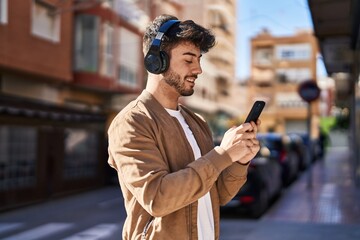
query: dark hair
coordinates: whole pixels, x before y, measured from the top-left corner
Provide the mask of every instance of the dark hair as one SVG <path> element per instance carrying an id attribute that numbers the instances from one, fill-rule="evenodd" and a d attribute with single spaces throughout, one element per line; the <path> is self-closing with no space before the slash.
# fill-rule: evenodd
<path id="1" fill-rule="evenodd" d="M 200 52 L 204 53 L 208 52 L 215 44 L 215 37 L 210 30 L 203 27 L 197 24 L 191 20 L 186 20 L 172 26 L 166 33 L 162 40 L 160 47 L 162 51 L 169 53 L 171 49 L 175 47 L 179 44 L 185 42 L 189 42 L 200 48 Z M 164 14 L 157 17 L 150 24 L 146 29 L 143 39 L 143 46 L 146 53 L 148 51 L 153 40 L 156 36 L 159 30 L 161 25 L 170 20 L 178 20 L 176 17 L 169 15 Z"/>

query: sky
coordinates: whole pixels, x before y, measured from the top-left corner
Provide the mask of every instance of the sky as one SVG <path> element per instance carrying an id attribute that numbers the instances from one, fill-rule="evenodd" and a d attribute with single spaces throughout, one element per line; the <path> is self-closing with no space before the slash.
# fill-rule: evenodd
<path id="1" fill-rule="evenodd" d="M 242 80 L 249 77 L 250 69 L 250 41 L 251 37 L 256 36 L 263 28 L 267 28 L 273 36 L 281 36 L 294 35 L 298 29 L 313 29 L 313 26 L 307 0 L 237 0 L 237 28 L 236 65 L 236 75 L 237 79 Z M 319 58 L 317 69 L 317 75 L 322 77 L 326 75 L 322 61 Z"/>

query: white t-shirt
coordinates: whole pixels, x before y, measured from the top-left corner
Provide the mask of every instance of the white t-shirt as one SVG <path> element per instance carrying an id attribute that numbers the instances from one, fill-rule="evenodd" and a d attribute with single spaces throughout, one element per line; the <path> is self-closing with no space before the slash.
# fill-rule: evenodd
<path id="1" fill-rule="evenodd" d="M 214 230 L 214 221 L 213 216 L 212 205 L 209 191 L 202 197 L 198 201 L 198 214 L 197 218 L 198 226 L 198 240 L 213 240 L 215 235 Z M 166 109 L 169 114 L 177 119 L 181 125 L 184 131 L 188 141 L 192 148 L 194 155 L 195 159 L 201 158 L 201 153 L 199 147 L 193 134 L 191 130 L 180 111 L 181 110 L 176 110 Z"/>

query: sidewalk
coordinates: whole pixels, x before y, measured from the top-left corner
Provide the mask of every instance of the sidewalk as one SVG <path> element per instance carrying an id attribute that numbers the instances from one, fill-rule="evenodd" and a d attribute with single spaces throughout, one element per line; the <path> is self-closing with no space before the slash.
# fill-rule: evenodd
<path id="1" fill-rule="evenodd" d="M 360 229 L 359 225 L 332 224 L 318 223 L 313 223 L 291 222 L 271 220 L 265 220 L 258 222 L 245 220 L 241 221 L 237 220 L 221 220 L 223 221 L 221 231 L 222 231 L 220 239 L 223 240 L 326 240 L 356 240 L 360 239 Z M 229 233 L 223 234 L 224 230 Z"/>
<path id="2" fill-rule="evenodd" d="M 347 146 L 336 146 L 328 149 L 325 158 L 315 162 L 312 168 L 303 173 L 299 179 L 286 189 L 281 197 L 269 210 L 260 221 L 253 221 L 243 220 L 242 222 L 226 219 L 222 219 L 227 225 L 222 227 L 222 232 L 232 232 L 223 236 L 222 240 L 301 240 L 316 240 L 320 239 L 335 240 L 355 240 L 360 239 L 360 188 L 356 188 L 352 180 L 352 170 L 350 166 L 350 156 Z"/>
<path id="3" fill-rule="evenodd" d="M 263 218 L 265 220 L 281 220 L 301 222 L 326 223 L 353 224 L 360 224 L 360 189 L 354 185 L 352 175 L 352 170 L 350 166 L 349 152 L 347 147 L 334 147 L 329 149 L 325 158 L 316 162 L 313 167 L 303 174 L 300 179 L 293 184 L 285 193 L 283 197 L 277 202 Z M 311 184 L 309 187 L 309 179 L 311 179 Z"/>

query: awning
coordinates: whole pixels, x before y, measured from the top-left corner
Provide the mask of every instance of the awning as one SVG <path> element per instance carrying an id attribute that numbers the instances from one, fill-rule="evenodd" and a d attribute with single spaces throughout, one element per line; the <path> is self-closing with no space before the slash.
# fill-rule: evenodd
<path id="1" fill-rule="evenodd" d="M 353 50 L 354 50 L 359 37 L 360 7 L 360 0 L 308 0 L 308 3 L 310 10 L 315 32 L 315 35 L 319 41 L 321 51 L 327 72 L 330 75 L 339 72 L 350 72 L 354 61 L 353 58 Z"/>
<path id="2" fill-rule="evenodd" d="M 0 116 L 7 116 L 29 118 L 45 120 L 53 121 L 72 122 L 74 123 L 79 122 L 105 122 L 106 118 L 105 114 L 101 113 L 82 110 L 74 109 L 57 105 L 29 99 L 6 95 L 0 95 Z"/>

